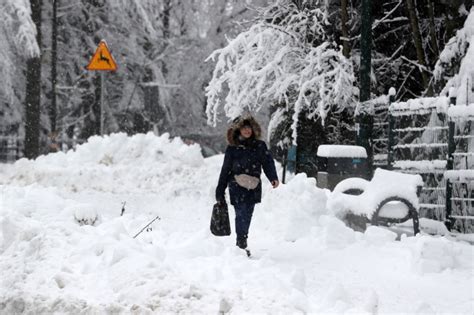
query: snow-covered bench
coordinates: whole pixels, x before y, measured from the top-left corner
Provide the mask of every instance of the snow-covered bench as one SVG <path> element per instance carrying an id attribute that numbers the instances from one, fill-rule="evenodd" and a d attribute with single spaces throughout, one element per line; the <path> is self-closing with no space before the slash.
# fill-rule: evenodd
<path id="1" fill-rule="evenodd" d="M 377 168 L 371 181 L 360 178 L 349 178 L 340 182 L 334 189 L 327 201 L 328 209 L 333 212 L 337 216 L 342 219 L 350 226 L 356 229 L 365 229 L 367 223 L 375 225 L 385 225 L 391 223 L 400 223 L 412 218 L 415 235 L 419 232 L 418 211 L 419 207 L 418 196 L 420 190 L 423 185 L 423 181 L 420 175 L 405 174 L 381 169 Z M 357 191 L 362 193 L 358 195 L 353 195 L 349 193 Z"/>

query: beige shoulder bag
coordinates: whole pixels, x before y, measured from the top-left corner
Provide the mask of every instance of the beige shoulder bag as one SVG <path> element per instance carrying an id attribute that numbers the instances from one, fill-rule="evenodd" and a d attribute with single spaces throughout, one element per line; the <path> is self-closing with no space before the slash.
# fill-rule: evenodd
<path id="1" fill-rule="evenodd" d="M 238 185 L 247 189 L 251 190 L 255 189 L 258 185 L 260 181 L 260 179 L 256 177 L 251 176 L 246 174 L 241 174 L 239 175 L 235 175 L 234 177 Z"/>

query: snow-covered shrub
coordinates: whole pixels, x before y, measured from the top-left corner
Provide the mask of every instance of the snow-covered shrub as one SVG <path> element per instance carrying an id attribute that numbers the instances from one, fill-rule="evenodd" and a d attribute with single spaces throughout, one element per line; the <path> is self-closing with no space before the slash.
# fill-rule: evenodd
<path id="1" fill-rule="evenodd" d="M 295 241 L 302 237 L 310 235 L 312 227 L 317 226 L 319 216 L 326 213 L 325 207 L 319 207 L 326 203 L 326 195 L 325 191 L 316 187 L 314 178 L 308 177 L 303 173 L 298 174 L 286 184 L 280 186 L 278 189 L 266 191 L 262 198 L 262 210 L 259 211 L 265 219 L 261 221 L 263 225 L 261 230 L 266 230 L 272 235 L 281 237 L 286 241 Z M 279 222 L 275 222 L 270 218 L 275 215 L 286 218 Z M 298 207 L 293 206 L 298 203 Z"/>
<path id="2" fill-rule="evenodd" d="M 414 270 L 420 273 L 440 272 L 446 269 L 455 267 L 456 263 L 456 256 L 459 254 L 449 241 L 444 238 L 421 237 L 417 241 L 412 253 L 412 258 L 411 262 Z"/>
<path id="3" fill-rule="evenodd" d="M 467 105 L 474 102 L 473 84 L 474 76 L 474 10 L 471 10 L 462 28 L 456 32 L 456 35 L 449 40 L 441 54 L 433 72 L 435 84 L 442 88 L 439 95 L 444 95 L 453 94 L 456 98 L 456 105 Z"/>
<path id="4" fill-rule="evenodd" d="M 89 225 L 93 226 L 97 221 L 99 217 L 97 212 L 95 208 L 90 205 L 86 204 L 79 204 L 81 205 L 76 205 L 74 208 L 74 219 L 81 225 Z"/>

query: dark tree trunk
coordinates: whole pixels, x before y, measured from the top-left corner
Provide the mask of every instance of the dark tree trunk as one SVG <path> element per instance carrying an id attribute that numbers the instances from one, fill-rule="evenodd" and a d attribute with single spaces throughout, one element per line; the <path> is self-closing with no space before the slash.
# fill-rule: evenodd
<path id="1" fill-rule="evenodd" d="M 343 40 L 342 39 L 343 49 L 343 55 L 347 58 L 351 57 L 350 56 L 350 45 L 349 40 L 348 19 L 348 13 L 347 8 L 348 4 L 348 0 L 341 0 L 341 29 Z"/>
<path id="2" fill-rule="evenodd" d="M 371 75 L 372 61 L 371 57 L 372 49 L 372 0 L 362 0 L 361 7 L 361 34 L 360 45 L 361 49 L 360 64 L 360 84 L 359 101 L 362 103 L 369 100 L 371 95 Z M 373 126 L 373 121 L 372 116 L 363 112 L 358 117 L 358 131 L 356 135 L 356 141 L 357 145 L 363 146 L 367 152 L 370 166 L 373 157 L 372 154 L 372 143 L 371 139 Z"/>
<path id="3" fill-rule="evenodd" d="M 462 0 L 451 0 L 447 2 L 445 11 L 446 35 L 446 42 L 455 35 L 456 31 L 460 28 L 463 23 L 463 19 L 460 18 L 459 9 L 463 2 Z M 470 3 L 467 3 L 467 7 L 469 7 Z"/>
<path id="4" fill-rule="evenodd" d="M 417 56 L 418 62 L 422 67 L 426 68 L 427 66 L 421 35 L 418 18 L 415 7 L 414 0 L 406 0 L 408 13 L 411 27 L 413 40 Z M 426 69 L 420 69 L 422 77 L 423 84 L 423 88 L 427 91 L 426 94 L 428 95 L 432 95 L 432 90 L 429 86 L 429 78 Z"/>
<path id="5" fill-rule="evenodd" d="M 172 7 L 171 4 L 171 0 L 165 0 L 164 2 L 163 17 L 163 27 L 164 47 L 164 51 L 168 45 L 168 41 L 170 37 L 170 16 Z M 162 72 L 165 80 L 168 72 L 166 62 L 162 62 Z"/>
<path id="6" fill-rule="evenodd" d="M 434 59 L 437 60 L 439 56 L 439 50 L 437 38 L 436 33 L 434 18 L 434 6 L 431 0 L 429 0 L 428 3 L 429 26 L 430 32 L 430 40 L 431 44 L 434 54 Z"/>
<path id="7" fill-rule="evenodd" d="M 26 81 L 25 114 L 25 157 L 31 159 L 36 158 L 39 154 L 40 119 L 41 111 L 40 107 L 41 91 L 41 52 L 39 56 L 27 59 Z M 37 36 L 36 36 L 38 45 L 41 50 L 41 18 L 42 0 L 31 0 L 31 15 L 32 19 L 35 24 L 37 32 Z"/>
<path id="8" fill-rule="evenodd" d="M 54 134 L 57 128 L 57 99 L 56 95 L 57 73 L 57 42 L 58 27 L 57 10 L 58 0 L 53 0 L 52 28 L 51 65 L 51 84 L 52 88 L 51 95 L 51 102 L 49 110 L 49 113 L 51 133 Z"/>
<path id="9" fill-rule="evenodd" d="M 371 81 L 370 83 L 371 63 L 372 37 L 372 27 L 371 0 L 362 0 L 361 33 L 361 37 L 360 44 L 361 48 L 360 65 L 360 93 L 359 97 L 361 103 L 370 99 L 370 89 Z"/>

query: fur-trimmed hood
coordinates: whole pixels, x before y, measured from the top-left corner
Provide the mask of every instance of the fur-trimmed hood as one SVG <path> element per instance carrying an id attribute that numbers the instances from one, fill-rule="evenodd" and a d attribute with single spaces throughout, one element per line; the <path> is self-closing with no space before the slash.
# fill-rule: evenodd
<path id="1" fill-rule="evenodd" d="M 252 130 L 252 138 L 260 141 L 262 131 L 260 126 L 258 122 L 250 115 L 244 115 L 239 117 L 235 118 L 227 131 L 227 141 L 229 145 L 236 146 L 240 144 L 239 137 L 240 133 L 239 129 L 247 124 L 251 126 Z"/>

